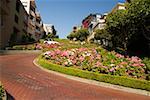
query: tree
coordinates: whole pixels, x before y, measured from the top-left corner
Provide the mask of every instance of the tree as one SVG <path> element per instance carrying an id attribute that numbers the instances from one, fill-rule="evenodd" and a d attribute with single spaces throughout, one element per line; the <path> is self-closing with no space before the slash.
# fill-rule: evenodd
<path id="1" fill-rule="evenodd" d="M 76 32 L 71 32 L 67 37 L 68 39 L 73 40 L 75 38 L 77 38 L 77 36 Z"/>
<path id="2" fill-rule="evenodd" d="M 87 29 L 80 29 L 76 32 L 71 32 L 67 37 L 68 39 L 73 40 L 75 38 L 77 39 L 75 40 L 85 41 L 86 41 L 86 40 L 89 35 L 89 33 Z"/>
<path id="3" fill-rule="evenodd" d="M 57 31 L 56 31 L 54 26 L 52 26 L 52 33 L 49 32 L 47 36 L 47 38 L 59 38 L 58 34 L 57 36 Z"/>
<path id="4" fill-rule="evenodd" d="M 89 36 L 89 31 L 86 29 L 81 29 L 77 31 L 77 39 L 81 41 L 86 41 L 88 36 Z"/>
<path id="5" fill-rule="evenodd" d="M 106 29 L 112 36 L 112 40 L 114 47 L 121 47 L 125 49 L 125 50 L 129 49 L 133 50 L 140 50 L 144 52 L 146 51 L 144 50 L 148 50 L 148 45 L 150 51 L 150 0 L 131 0 L 131 3 L 127 3 L 126 6 L 126 10 L 119 10 L 115 12 L 108 15 L 106 21 Z"/>
<path id="6" fill-rule="evenodd" d="M 104 29 L 99 29 L 95 30 L 95 32 L 94 39 L 100 41 L 97 43 L 99 43 L 104 47 L 106 48 L 107 47 L 111 48 L 112 47 L 111 42 L 111 35 Z"/>
<path id="7" fill-rule="evenodd" d="M 132 2 L 127 5 L 127 9 L 128 13 L 127 18 L 129 18 L 130 24 L 129 22 L 130 28 L 129 30 L 132 35 L 132 36 L 129 41 L 131 45 L 130 47 L 133 47 L 134 44 L 137 43 L 139 44 L 135 47 L 140 47 L 137 49 L 143 48 L 144 51 L 145 51 L 144 49 L 149 49 L 147 48 L 148 46 L 150 51 L 150 0 L 132 0 Z"/>
<path id="8" fill-rule="evenodd" d="M 110 40 L 111 40 L 111 35 L 104 29 L 97 29 L 95 32 L 95 36 L 93 37 L 97 40 L 99 40 L 104 38 Z"/>
<path id="9" fill-rule="evenodd" d="M 107 16 L 106 23 L 107 24 L 106 29 L 107 31 L 112 37 L 113 46 L 116 47 L 120 47 L 126 49 L 127 49 L 127 42 L 128 44 L 127 39 L 128 39 L 130 35 L 128 35 L 128 31 L 127 28 L 128 30 L 128 25 L 127 25 L 128 23 L 126 19 L 126 10 L 119 10 L 113 13 L 111 13 Z"/>

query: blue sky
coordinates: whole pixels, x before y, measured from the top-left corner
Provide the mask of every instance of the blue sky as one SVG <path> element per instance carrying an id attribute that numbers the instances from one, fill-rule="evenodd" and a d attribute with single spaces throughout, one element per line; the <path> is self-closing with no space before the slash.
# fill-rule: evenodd
<path id="1" fill-rule="evenodd" d="M 117 4 L 118 0 L 36 0 L 36 2 L 37 8 L 40 13 L 42 17 L 43 22 L 47 24 L 53 24 L 55 27 L 60 38 L 66 38 L 67 35 L 72 31 L 72 27 L 76 25 L 81 25 L 82 19 L 83 19 L 88 15 L 91 13 L 99 13 L 103 14 L 103 13 L 111 11 L 112 8 Z"/>

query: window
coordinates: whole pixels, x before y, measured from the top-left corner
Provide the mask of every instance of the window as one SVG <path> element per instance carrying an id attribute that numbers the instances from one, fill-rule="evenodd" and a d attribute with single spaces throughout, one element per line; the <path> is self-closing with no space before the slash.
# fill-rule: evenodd
<path id="1" fill-rule="evenodd" d="M 37 25 L 36 28 L 39 32 L 40 30 L 40 29 Z"/>
<path id="2" fill-rule="evenodd" d="M 35 12 L 35 8 L 32 6 L 30 6 L 30 11 L 31 9 L 34 13 Z"/>
<path id="3" fill-rule="evenodd" d="M 25 9 L 27 6 L 28 5 L 24 5 Z"/>
<path id="4" fill-rule="evenodd" d="M 30 14 L 30 19 L 33 20 L 35 18 L 31 15 Z"/>
<path id="5" fill-rule="evenodd" d="M 22 2 L 23 5 L 27 5 L 28 2 Z"/>
<path id="6" fill-rule="evenodd" d="M 15 22 L 18 23 L 18 17 L 19 16 L 15 15 Z"/>
<path id="7" fill-rule="evenodd" d="M 18 13 L 20 9 L 20 2 L 17 0 L 16 3 L 16 9 Z"/>
<path id="8" fill-rule="evenodd" d="M 23 6 L 26 8 L 28 4 L 28 2 L 22 2 Z"/>

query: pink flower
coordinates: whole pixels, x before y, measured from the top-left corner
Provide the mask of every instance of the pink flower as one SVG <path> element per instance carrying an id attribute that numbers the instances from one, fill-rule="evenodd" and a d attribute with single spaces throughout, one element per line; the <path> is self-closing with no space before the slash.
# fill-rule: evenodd
<path id="1" fill-rule="evenodd" d="M 67 60 L 65 63 L 64 61 L 64 65 L 67 66 L 68 64 Z"/>
<path id="2" fill-rule="evenodd" d="M 68 56 L 68 52 L 67 51 L 63 51 L 61 55 L 62 56 L 68 57 L 66 56 Z"/>
<path id="3" fill-rule="evenodd" d="M 51 56 L 55 56 L 56 55 L 54 51 L 52 53 L 51 51 L 49 55 Z"/>
<path id="4" fill-rule="evenodd" d="M 102 66 L 102 63 L 98 61 L 96 62 L 96 66 Z"/>
<path id="5" fill-rule="evenodd" d="M 55 51 L 57 55 L 61 54 L 61 51 L 59 50 L 55 50 Z"/>
<path id="6" fill-rule="evenodd" d="M 75 56 L 70 56 L 69 59 L 74 60 L 75 58 Z"/>
<path id="7" fill-rule="evenodd" d="M 72 62 L 74 65 L 78 62 L 76 60 L 72 60 Z"/>
<path id="8" fill-rule="evenodd" d="M 105 66 L 103 66 L 101 67 L 107 69 L 109 67 Z"/>
<path id="9" fill-rule="evenodd" d="M 84 57 L 82 56 L 81 55 L 79 59 L 81 62 L 84 61 Z"/>
<path id="10" fill-rule="evenodd" d="M 86 51 L 88 49 L 86 48 L 79 48 L 78 51 L 81 52 Z"/>
<path id="11" fill-rule="evenodd" d="M 120 54 L 118 54 L 117 52 L 116 57 L 120 58 L 124 58 L 124 56 Z"/>
<path id="12" fill-rule="evenodd" d="M 96 59 L 101 59 L 101 55 L 100 57 L 99 53 L 96 57 Z"/>
<path id="13" fill-rule="evenodd" d="M 113 68 L 112 68 L 108 71 L 113 72 L 116 70 Z"/>
<path id="14" fill-rule="evenodd" d="M 135 56 L 133 56 L 132 58 L 131 56 L 131 60 L 130 58 L 131 62 L 135 62 L 136 63 L 141 62 L 141 59 Z"/>
<path id="15" fill-rule="evenodd" d="M 42 46 L 38 44 L 37 46 L 36 44 L 36 49 L 42 49 Z"/>
<path id="16" fill-rule="evenodd" d="M 135 63 L 131 65 L 135 67 L 140 66 L 145 66 L 145 64 L 139 63 Z"/>
<path id="17" fill-rule="evenodd" d="M 97 54 L 97 53 L 96 49 L 92 49 L 93 53 Z"/>
<path id="18" fill-rule="evenodd" d="M 145 66 L 145 64 L 141 63 L 140 62 L 140 66 Z"/>
<path id="19" fill-rule="evenodd" d="M 127 65 L 129 63 L 126 62 L 122 62 L 119 64 L 123 65 Z"/>
<path id="20" fill-rule="evenodd" d="M 90 57 L 90 61 L 93 61 L 94 60 L 94 56 L 92 54 Z"/>

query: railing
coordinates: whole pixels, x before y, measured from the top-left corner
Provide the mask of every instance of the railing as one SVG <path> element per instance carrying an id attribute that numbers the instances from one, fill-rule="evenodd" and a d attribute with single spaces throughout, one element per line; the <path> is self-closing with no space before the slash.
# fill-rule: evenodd
<path id="1" fill-rule="evenodd" d="M 30 14 L 35 17 L 35 11 L 34 13 L 31 9 L 30 11 Z"/>
<path id="2" fill-rule="evenodd" d="M 29 18 L 29 23 L 34 26 L 35 26 L 35 21 L 30 19 Z"/>
<path id="3" fill-rule="evenodd" d="M 42 23 L 36 22 L 35 24 L 39 27 L 43 26 L 42 25 Z"/>
<path id="4" fill-rule="evenodd" d="M 35 30 L 36 33 L 41 33 L 41 31 L 36 29 Z"/>

